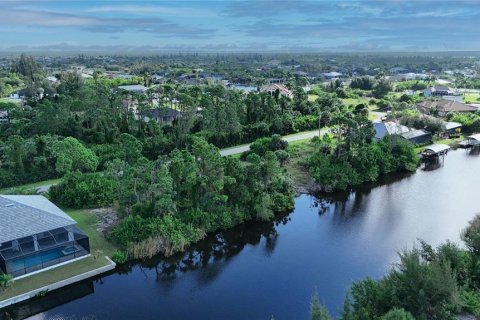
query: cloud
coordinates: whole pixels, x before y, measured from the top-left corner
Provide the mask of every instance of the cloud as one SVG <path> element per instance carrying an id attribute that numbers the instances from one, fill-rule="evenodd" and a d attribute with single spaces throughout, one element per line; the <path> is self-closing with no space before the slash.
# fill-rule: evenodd
<path id="1" fill-rule="evenodd" d="M 141 14 L 148 14 L 146 15 L 158 14 L 170 16 L 204 17 L 211 16 L 215 16 L 215 13 L 209 10 L 201 9 L 198 8 L 182 7 L 154 6 L 138 5 L 117 5 L 113 6 L 106 6 L 92 7 L 85 10 L 85 12 L 92 13 L 118 13 Z"/>
<path id="2" fill-rule="evenodd" d="M 38 10 L 17 8 L 10 8 L 8 14 L 3 15 L 0 21 L 0 25 L 17 26 L 43 27 L 47 28 L 58 27 L 75 28 L 85 31 L 105 33 L 119 33 L 128 31 L 154 34 L 157 37 L 185 37 L 192 38 L 212 36 L 216 30 L 192 26 L 186 26 L 170 22 L 160 18 L 136 18 L 114 17 L 103 17 L 42 10 Z"/>

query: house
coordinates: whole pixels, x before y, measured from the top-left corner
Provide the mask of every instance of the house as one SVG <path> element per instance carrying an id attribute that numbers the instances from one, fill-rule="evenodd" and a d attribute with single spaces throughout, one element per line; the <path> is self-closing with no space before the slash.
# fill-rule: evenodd
<path id="1" fill-rule="evenodd" d="M 440 116 L 444 116 L 451 112 L 455 112 L 464 113 L 473 112 L 477 111 L 477 108 L 460 102 L 442 99 L 443 100 L 426 100 L 416 104 L 417 109 L 422 112 L 427 114 L 436 113 Z"/>
<path id="2" fill-rule="evenodd" d="M 460 134 L 462 129 L 462 125 L 461 123 L 453 122 L 445 122 L 445 128 L 444 135 L 449 137 L 453 137 L 461 135 Z"/>
<path id="3" fill-rule="evenodd" d="M 39 195 L 0 195 L 0 271 L 18 277 L 46 270 L 56 265 L 67 263 L 89 255 L 90 250 L 88 237 L 77 227 L 76 222 L 60 209 L 44 197 Z"/>
<path id="4" fill-rule="evenodd" d="M 344 74 L 337 72 L 330 72 L 326 73 L 323 73 L 323 76 L 327 79 L 332 79 L 341 77 Z"/>
<path id="5" fill-rule="evenodd" d="M 402 137 L 407 140 L 415 144 L 421 144 L 429 142 L 433 141 L 432 140 L 432 133 L 428 131 L 421 129 L 413 129 L 409 131 L 401 134 Z"/>
<path id="6" fill-rule="evenodd" d="M 124 86 L 119 86 L 118 89 L 123 90 L 128 92 L 137 93 L 145 93 L 148 89 L 148 88 L 142 85 L 122 85 Z"/>
<path id="7" fill-rule="evenodd" d="M 170 108 L 166 107 L 168 108 L 161 108 L 151 109 L 143 111 L 139 114 L 139 118 L 143 120 L 144 122 L 148 122 L 152 120 L 157 122 L 161 124 L 168 124 L 172 122 L 178 118 L 181 117 L 181 112 L 177 110 Z"/>
<path id="8" fill-rule="evenodd" d="M 380 140 L 384 138 L 385 136 L 390 135 L 400 135 L 409 131 L 409 128 L 405 126 L 398 124 L 394 122 L 374 122 L 373 124 L 375 132 L 375 138 L 376 140 Z"/>
<path id="9" fill-rule="evenodd" d="M 428 88 L 423 91 L 423 95 L 426 97 L 437 96 L 450 96 L 455 95 L 458 93 L 457 92 L 450 88 L 446 86 L 434 86 L 436 87 L 432 87 Z"/>
<path id="10" fill-rule="evenodd" d="M 265 92 L 273 96 L 275 96 L 278 91 L 279 95 L 285 96 L 291 98 L 293 97 L 293 93 L 284 85 L 280 84 L 271 84 L 267 86 L 266 86 L 261 89 L 261 92 Z"/>
<path id="11" fill-rule="evenodd" d="M 8 123 L 9 122 L 8 111 L 4 111 L 0 110 L 0 124 L 4 123 Z"/>

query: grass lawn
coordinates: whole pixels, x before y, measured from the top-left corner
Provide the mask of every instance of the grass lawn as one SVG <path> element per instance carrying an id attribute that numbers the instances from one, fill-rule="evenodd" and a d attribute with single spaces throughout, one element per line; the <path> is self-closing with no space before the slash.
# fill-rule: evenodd
<path id="1" fill-rule="evenodd" d="M 56 178 L 58 179 L 53 179 L 32 183 L 8 188 L 0 189 L 0 193 L 10 193 L 16 190 L 17 189 L 29 189 L 41 187 L 43 186 L 56 184 L 60 183 L 61 179 L 62 178 Z"/>
<path id="2" fill-rule="evenodd" d="M 370 99 L 361 97 L 359 98 L 345 98 L 341 100 L 344 102 L 346 106 L 351 105 L 357 106 L 356 105 L 364 103 L 364 104 L 368 105 L 369 100 Z"/>
<path id="3" fill-rule="evenodd" d="M 71 277 L 108 265 L 110 262 L 103 256 L 99 256 L 96 260 L 92 255 L 90 257 L 68 264 L 21 279 L 14 281 L 14 283 L 4 291 L 0 291 L 0 301 L 24 293 L 40 288 Z"/>
<path id="4" fill-rule="evenodd" d="M 289 163 L 285 166 L 292 179 L 295 185 L 300 185 L 305 184 L 311 180 L 311 178 L 307 169 L 303 163 L 315 150 L 314 145 L 310 142 L 311 138 L 306 140 L 301 140 L 293 142 L 289 144 L 288 150 L 291 155 Z"/>
<path id="5" fill-rule="evenodd" d="M 94 214 L 91 213 L 87 210 L 82 209 L 78 210 L 72 210 L 66 209 L 65 212 L 77 222 L 78 227 L 86 233 L 89 238 L 91 252 L 94 253 L 98 250 L 100 250 L 102 256 L 106 255 L 111 257 L 117 249 L 113 243 L 108 242 L 102 234 L 96 230 L 97 218 Z"/>
<path id="6" fill-rule="evenodd" d="M 465 103 L 480 103 L 480 94 L 476 93 L 466 93 L 464 99 Z"/>

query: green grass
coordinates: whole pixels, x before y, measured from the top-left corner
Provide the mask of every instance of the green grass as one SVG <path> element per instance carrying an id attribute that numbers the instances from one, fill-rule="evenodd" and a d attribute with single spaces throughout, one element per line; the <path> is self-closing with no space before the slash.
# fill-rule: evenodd
<path id="1" fill-rule="evenodd" d="M 464 99 L 465 103 L 480 103 L 480 94 L 476 93 L 466 93 Z"/>
<path id="2" fill-rule="evenodd" d="M 352 105 L 356 106 L 356 105 L 364 103 L 364 104 L 368 105 L 369 100 L 370 99 L 361 97 L 359 98 L 345 98 L 341 100 L 345 103 L 348 107 L 348 105 Z"/>
<path id="3" fill-rule="evenodd" d="M 293 142 L 289 144 L 288 150 L 291 156 L 289 163 L 286 165 L 286 169 L 290 175 L 295 185 L 307 184 L 311 179 L 310 175 L 307 169 L 304 164 L 305 160 L 312 154 L 314 153 L 315 149 L 314 144 L 310 142 L 310 138 L 306 140 L 301 140 Z"/>
<path id="4" fill-rule="evenodd" d="M 0 189 L 0 193 L 11 193 L 11 192 L 16 190 L 17 189 L 31 189 L 41 187 L 47 185 L 51 185 L 60 183 L 61 179 L 62 178 L 56 178 L 58 179 L 53 179 L 31 183 L 23 185 L 8 188 Z"/>
<path id="5" fill-rule="evenodd" d="M 102 234 L 96 230 L 97 218 L 94 214 L 82 209 L 78 210 L 70 210 L 68 209 L 64 211 L 77 222 L 78 227 L 86 233 L 89 238 L 91 252 L 94 253 L 99 250 L 103 253 L 100 255 L 107 255 L 111 257 L 117 249 L 115 245 L 110 242 L 108 242 Z"/>
<path id="6" fill-rule="evenodd" d="M 96 260 L 92 255 L 90 257 L 77 261 L 37 274 L 21 279 L 15 280 L 11 286 L 0 292 L 0 301 L 13 297 L 17 295 L 31 291 L 54 283 L 95 269 L 108 265 L 109 261 L 103 256 L 99 256 Z"/>

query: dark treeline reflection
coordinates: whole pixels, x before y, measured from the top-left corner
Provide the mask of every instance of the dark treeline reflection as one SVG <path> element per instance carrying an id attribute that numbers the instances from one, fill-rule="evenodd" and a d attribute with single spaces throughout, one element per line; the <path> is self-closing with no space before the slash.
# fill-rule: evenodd
<path id="1" fill-rule="evenodd" d="M 94 293 L 94 282 L 102 280 L 100 279 L 96 280 L 89 280 L 70 286 L 68 286 L 61 290 L 58 290 L 46 293 L 44 296 L 40 296 L 26 302 L 21 303 L 9 308 L 0 311 L 0 320 L 20 320 L 45 311 L 58 306 Z"/>
<path id="2" fill-rule="evenodd" d="M 173 280 L 181 273 L 202 269 L 208 267 L 208 273 L 203 273 L 201 278 L 203 282 L 209 282 L 215 279 L 227 263 L 235 256 L 243 250 L 246 245 L 259 245 L 264 238 L 264 249 L 266 255 L 270 255 L 275 249 L 276 242 L 279 235 L 275 227 L 280 224 L 286 224 L 290 219 L 286 213 L 278 216 L 274 221 L 262 222 L 249 222 L 223 232 L 208 236 L 203 240 L 189 248 L 186 252 L 177 254 L 167 258 L 163 256 L 159 255 L 152 258 L 133 262 L 121 267 L 116 270 L 120 273 L 128 274 L 137 266 L 142 269 L 155 270 L 156 280 Z M 144 276 L 148 277 L 147 272 Z"/>
<path id="3" fill-rule="evenodd" d="M 314 194 L 312 206 L 318 208 L 318 213 L 321 215 L 329 213 L 334 215 L 335 218 L 342 220 L 346 220 L 356 213 L 361 206 L 365 198 L 369 196 L 372 191 L 377 187 L 388 186 L 401 180 L 410 178 L 414 173 L 409 172 L 407 173 L 393 173 L 386 176 L 381 176 L 377 182 L 363 183 L 362 185 L 343 191 L 338 191 L 330 193 L 326 192 L 318 192 Z"/>

